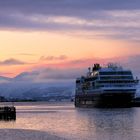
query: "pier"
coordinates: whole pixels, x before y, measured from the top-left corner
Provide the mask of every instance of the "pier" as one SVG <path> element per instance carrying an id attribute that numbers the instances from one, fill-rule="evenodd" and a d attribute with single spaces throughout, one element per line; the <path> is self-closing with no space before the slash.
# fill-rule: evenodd
<path id="1" fill-rule="evenodd" d="M 16 120 L 16 108 L 13 106 L 2 106 L 4 107 L 0 107 L 0 120 Z"/>

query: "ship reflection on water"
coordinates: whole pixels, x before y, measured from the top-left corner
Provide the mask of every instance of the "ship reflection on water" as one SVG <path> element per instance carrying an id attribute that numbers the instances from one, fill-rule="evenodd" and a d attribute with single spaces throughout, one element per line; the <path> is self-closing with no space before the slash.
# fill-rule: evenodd
<path id="1" fill-rule="evenodd" d="M 139 140 L 140 138 L 139 129 L 140 131 L 140 120 L 139 122 L 140 114 L 140 108 L 124 108 L 118 109 L 116 108 L 112 109 L 82 108 L 75 108 L 72 103 L 41 103 L 37 102 L 35 103 L 16 103 L 17 113 L 17 120 L 14 122 L 0 122 L 0 127 L 3 132 L 8 131 L 9 135 L 13 135 L 13 138 L 22 137 L 23 133 L 25 134 L 24 136 L 26 137 L 26 133 L 21 131 L 20 132 L 21 128 L 24 131 L 26 128 L 27 136 L 29 136 L 29 132 L 33 131 L 33 133 L 36 133 L 36 139 L 38 136 L 42 136 L 42 140 L 45 140 L 48 135 L 58 136 L 58 138 L 62 139 L 64 138 L 70 140 L 106 140 L 110 139 L 117 140 L 121 139 L 122 140 Z M 34 139 L 34 138 L 31 132 L 30 138 L 30 139 Z M 13 131 L 18 132 L 15 136 Z"/>
<path id="2" fill-rule="evenodd" d="M 77 110 L 78 114 L 78 116 L 81 116 L 79 120 L 80 120 L 80 124 L 79 128 L 83 128 L 83 131 L 86 135 L 87 139 L 92 140 L 90 139 L 106 140 L 110 139 L 111 140 L 117 140 L 121 139 L 125 140 L 134 139 L 135 137 L 135 116 L 137 112 L 137 109 L 133 108 L 127 108 L 119 109 L 116 108 L 112 109 L 79 109 Z"/>

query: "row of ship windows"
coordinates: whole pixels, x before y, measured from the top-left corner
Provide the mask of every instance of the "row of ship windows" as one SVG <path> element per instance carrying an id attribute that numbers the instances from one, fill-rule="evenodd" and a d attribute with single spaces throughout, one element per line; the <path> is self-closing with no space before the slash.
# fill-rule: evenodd
<path id="1" fill-rule="evenodd" d="M 133 83 L 131 82 L 121 82 L 121 85 L 120 82 L 116 83 L 118 82 L 111 83 L 113 82 L 108 83 L 110 82 L 106 83 L 98 83 L 95 85 L 94 81 L 93 83 L 89 83 L 85 85 L 77 84 L 76 87 L 79 88 L 83 87 L 87 88 L 92 87 L 101 87 L 114 86 L 120 86 L 118 87 L 129 86 L 130 87 L 135 85 L 133 81 Z"/>
<path id="2" fill-rule="evenodd" d="M 133 76 L 111 76 L 105 77 L 107 76 L 103 76 L 99 78 L 102 80 L 106 80 L 117 79 L 129 79 L 129 80 L 133 79 Z"/>
<path id="3" fill-rule="evenodd" d="M 115 80 L 116 81 L 111 80 L 113 81 L 98 81 L 98 83 L 105 83 L 103 84 L 110 83 L 134 83 L 134 80 L 131 80 L 129 81 L 130 80 L 124 81 L 117 80 L 119 81 Z"/>
<path id="4" fill-rule="evenodd" d="M 97 81 L 97 83 L 134 83 L 134 82 L 133 78 L 131 76 L 132 79 L 127 80 L 125 81 L 126 80 L 123 81 L 118 79 L 114 81 L 115 80 L 107 79 L 103 79 L 105 78 L 101 79 L 103 81 Z M 77 84 L 80 84 L 80 81 L 76 81 Z M 111 81 L 106 81 L 106 80 L 110 80 Z M 87 82 L 89 82 L 88 80 Z M 93 83 L 94 83 L 94 82 L 93 81 Z"/>
<path id="5" fill-rule="evenodd" d="M 117 80 L 121 79 L 124 79 L 133 80 L 133 76 L 101 76 L 100 79 L 103 80 L 114 80 L 119 79 Z M 97 77 L 90 77 L 92 78 L 87 78 L 83 79 L 83 82 L 93 81 L 99 78 Z M 82 80 L 80 81 L 81 80 L 77 80 L 76 83 L 78 83 L 82 82 Z"/>
<path id="6" fill-rule="evenodd" d="M 132 75 L 131 71 L 117 71 L 115 72 L 99 72 L 100 75 Z"/>
<path id="7" fill-rule="evenodd" d="M 133 85 L 99 85 L 95 87 L 93 86 L 94 87 L 89 86 L 91 87 L 82 87 L 84 88 L 80 87 L 76 87 L 76 90 L 79 90 L 88 89 L 86 90 L 91 89 L 97 89 L 103 87 L 111 87 L 109 88 L 114 87 L 133 87 Z"/>
<path id="8" fill-rule="evenodd" d="M 126 85 L 100 85 L 97 87 L 133 87 L 133 85 L 128 85 L 124 84 Z"/>
<path id="9" fill-rule="evenodd" d="M 123 86 L 128 87 L 132 87 L 135 85 L 131 83 L 130 85 L 130 83 L 126 83 L 120 84 L 121 83 L 117 84 L 115 83 L 116 84 L 112 83 L 105 84 L 107 83 L 103 84 L 96 84 L 96 85 L 93 83 L 92 83 L 88 85 L 78 85 L 77 84 L 76 89 L 82 89 L 82 88 L 86 89 L 93 88 L 106 87 L 125 87 Z"/>

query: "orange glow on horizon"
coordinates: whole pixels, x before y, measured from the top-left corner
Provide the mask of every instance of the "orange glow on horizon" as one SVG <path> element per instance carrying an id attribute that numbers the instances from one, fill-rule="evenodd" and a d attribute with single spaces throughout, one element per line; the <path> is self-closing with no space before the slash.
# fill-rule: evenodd
<path id="1" fill-rule="evenodd" d="M 93 61 L 98 61 L 103 62 L 103 59 L 107 59 L 111 58 L 131 55 L 138 54 L 139 51 L 140 53 L 139 43 L 130 42 L 126 41 L 119 40 L 103 39 L 90 39 L 82 37 L 72 36 L 66 35 L 62 33 L 38 32 L 11 31 L 0 31 L 0 39 L 1 37 L 0 46 L 0 62 L 2 62 L 10 58 L 13 58 L 21 61 L 26 63 L 28 64 L 20 65 L 0 65 L 0 71 L 1 75 L 13 77 L 22 72 L 35 69 L 36 68 L 49 67 L 64 68 L 69 67 L 67 68 L 78 67 L 87 67 L 90 63 L 90 65 L 94 63 Z M 40 61 L 40 57 L 43 56 L 45 57 L 50 56 L 54 56 L 54 58 L 59 56 L 64 54 L 67 58 L 63 60 L 52 60 Z M 83 63 L 71 63 L 71 61 L 76 60 L 82 60 L 81 59 L 86 60 L 87 58 L 87 62 Z"/>

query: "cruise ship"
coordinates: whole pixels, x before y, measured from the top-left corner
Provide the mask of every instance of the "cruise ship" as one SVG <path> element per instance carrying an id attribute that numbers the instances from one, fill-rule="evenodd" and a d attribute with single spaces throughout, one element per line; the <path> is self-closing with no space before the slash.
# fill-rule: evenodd
<path id="1" fill-rule="evenodd" d="M 134 99 L 136 91 L 136 85 L 137 85 L 139 81 L 137 77 L 135 79 L 134 77 L 131 71 L 132 70 L 126 70 L 120 66 L 119 66 L 115 64 L 111 63 L 104 67 L 101 67 L 100 64 L 94 64 L 94 66 L 93 67 L 88 69 L 89 70 L 86 76 L 80 76 L 82 77 L 76 79 L 76 85 L 75 102 L 75 106 L 78 107 L 131 107 L 132 100 Z"/>

